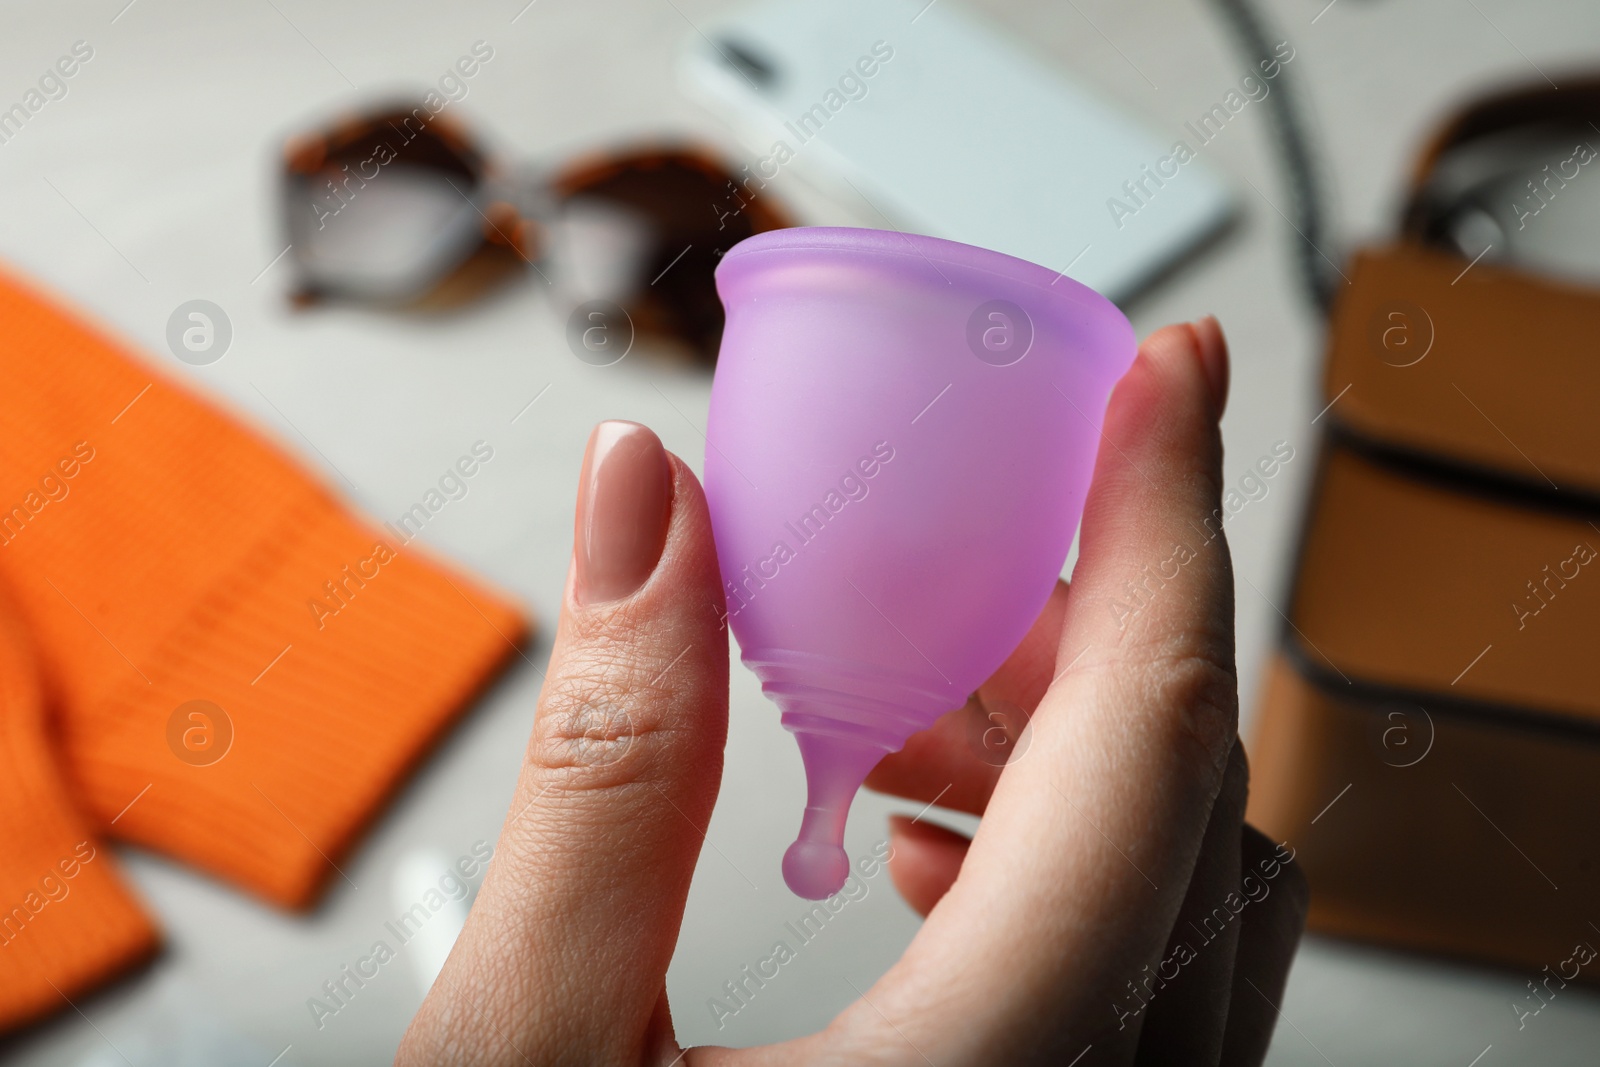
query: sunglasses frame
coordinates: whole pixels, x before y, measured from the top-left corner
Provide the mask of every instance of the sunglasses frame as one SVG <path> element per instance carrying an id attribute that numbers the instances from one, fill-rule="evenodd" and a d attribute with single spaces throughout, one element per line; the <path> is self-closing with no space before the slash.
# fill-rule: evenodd
<path id="1" fill-rule="evenodd" d="M 753 233 L 795 225 L 785 211 L 750 191 L 749 169 L 728 166 L 720 154 L 692 143 L 662 140 L 586 152 L 540 174 L 515 174 L 500 166 L 460 122 L 419 105 L 391 102 L 345 116 L 324 129 L 289 139 L 283 150 L 280 201 L 296 277 L 290 300 L 298 307 L 335 299 L 419 309 L 457 307 L 474 300 L 525 265 L 550 280 L 540 268 L 548 227 L 572 201 L 595 196 L 642 209 L 670 260 L 654 278 L 627 297 L 625 309 L 639 331 L 677 339 L 714 360 L 722 313 L 709 284 L 709 271 L 727 248 Z M 319 224 L 336 213 L 396 161 L 443 170 L 467 186 L 457 189 L 481 217 L 476 232 L 452 255 L 444 256 L 415 286 L 380 295 L 323 275 L 296 248 L 292 213 L 310 207 Z M 670 273 L 698 245 L 689 269 Z M 705 195 L 704 217 L 688 205 Z M 664 206 L 677 195 L 674 210 Z"/>

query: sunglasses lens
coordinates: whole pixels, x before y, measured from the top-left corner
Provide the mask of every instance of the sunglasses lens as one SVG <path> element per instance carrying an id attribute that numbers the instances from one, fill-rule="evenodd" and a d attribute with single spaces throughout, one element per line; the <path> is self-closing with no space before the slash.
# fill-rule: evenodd
<path id="1" fill-rule="evenodd" d="M 403 297 L 416 292 L 450 269 L 480 238 L 474 209 L 437 173 L 421 168 L 397 168 L 349 195 L 331 191 L 329 178 L 305 191 L 298 224 L 291 224 L 291 236 L 309 280 L 323 288 L 338 289 L 372 298 Z"/>
<path id="2" fill-rule="evenodd" d="M 715 359 L 723 325 L 723 311 L 715 289 L 714 272 L 724 252 L 751 234 L 792 224 L 765 199 L 736 195 L 736 181 L 726 170 L 701 155 L 688 152 L 669 152 L 627 157 L 573 172 L 552 183 L 560 205 L 552 236 L 564 288 L 570 301 L 605 298 L 623 305 L 639 331 L 678 340 L 707 362 Z"/>
<path id="3" fill-rule="evenodd" d="M 303 149 L 291 156 L 285 190 L 288 236 L 304 282 L 312 290 L 375 300 L 407 300 L 426 291 L 482 245 L 481 207 L 475 202 L 481 185 L 471 156 L 401 113 L 372 119 L 353 130 L 342 131 L 336 142 Z"/>

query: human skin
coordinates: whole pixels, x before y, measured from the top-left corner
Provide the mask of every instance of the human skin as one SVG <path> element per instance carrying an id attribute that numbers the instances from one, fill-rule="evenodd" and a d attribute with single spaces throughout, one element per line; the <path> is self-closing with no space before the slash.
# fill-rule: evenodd
<path id="1" fill-rule="evenodd" d="M 1071 586 L 1060 584 L 1024 642 L 977 694 L 880 764 L 867 783 L 885 792 L 983 816 L 972 840 L 919 820 L 891 819 L 891 878 L 925 921 L 898 962 L 818 1034 L 749 1050 L 677 1045 L 664 987 L 696 861 L 719 787 L 727 722 L 728 658 L 721 585 L 704 498 L 695 475 L 642 425 L 602 422 L 591 439 L 580 484 L 573 567 L 524 765 L 492 865 L 457 944 L 400 1046 L 397 1065 L 573 1064 L 714 1067 L 803 1064 L 1257 1064 L 1265 1055 L 1308 898 L 1298 866 L 1243 821 L 1248 773 L 1237 731 L 1232 569 L 1224 537 L 1202 540 L 1222 488 L 1220 420 L 1229 382 L 1226 344 L 1214 318 L 1153 333 L 1110 400 Z M 1027 714 L 1028 742 L 1002 769 L 971 744 L 972 722 L 1003 706 Z M 1110 611 L 1148 566 L 1170 558 L 1179 544 L 1195 552 L 1138 613 Z M 1237 896 L 1247 872 L 1268 889 L 1204 943 L 1190 924 Z M 1140 986 L 1153 971 L 1173 975 L 1173 946 L 1186 941 L 1197 950 L 1165 984 Z"/>

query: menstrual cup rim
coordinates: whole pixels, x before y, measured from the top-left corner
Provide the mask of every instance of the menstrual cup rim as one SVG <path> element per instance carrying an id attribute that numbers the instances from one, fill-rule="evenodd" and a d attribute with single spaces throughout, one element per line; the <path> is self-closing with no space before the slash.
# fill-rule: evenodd
<path id="1" fill-rule="evenodd" d="M 1127 318 L 1111 300 L 1092 288 L 1066 275 L 1025 259 L 983 247 L 932 236 L 861 227 L 791 227 L 766 231 L 742 240 L 725 253 L 716 271 L 719 282 L 730 263 L 760 255 L 805 251 L 843 251 L 917 259 L 992 274 L 1083 306 L 1086 310 L 1111 315 L 1125 322 Z"/>

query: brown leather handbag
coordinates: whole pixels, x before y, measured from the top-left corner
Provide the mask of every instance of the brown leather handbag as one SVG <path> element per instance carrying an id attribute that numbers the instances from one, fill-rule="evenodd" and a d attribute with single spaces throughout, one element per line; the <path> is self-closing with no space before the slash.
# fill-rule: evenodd
<path id="1" fill-rule="evenodd" d="M 1515 965 L 1535 976 L 1600 981 L 1600 869 L 1600 287 L 1505 257 L 1541 212 L 1600 192 L 1600 82 L 1498 96 L 1471 107 L 1444 128 L 1420 158 L 1398 240 L 1355 256 L 1333 311 L 1322 386 L 1325 411 L 1315 487 L 1304 517 L 1286 625 L 1268 671 L 1253 741 L 1251 822 L 1294 846 L 1313 886 L 1310 925 L 1318 931 Z"/>

